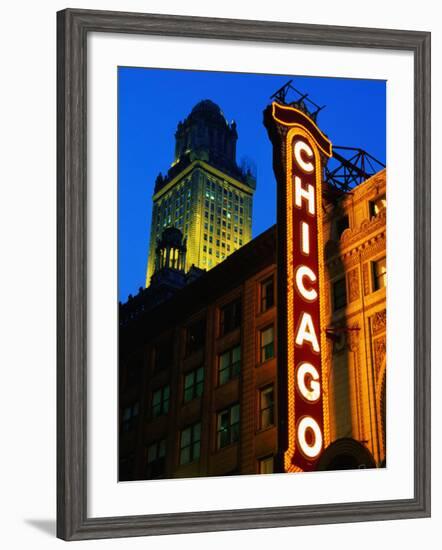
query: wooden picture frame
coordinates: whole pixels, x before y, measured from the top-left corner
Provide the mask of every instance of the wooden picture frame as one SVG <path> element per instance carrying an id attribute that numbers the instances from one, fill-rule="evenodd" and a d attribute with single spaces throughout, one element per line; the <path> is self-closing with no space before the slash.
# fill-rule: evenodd
<path id="1" fill-rule="evenodd" d="M 65 540 L 72 540 L 290 526 L 425 517 L 430 516 L 430 33 L 423 32 L 253 21 L 67 9 L 57 14 L 57 81 L 58 91 L 57 114 L 57 192 L 57 250 L 58 347 L 57 352 L 57 536 Z M 87 191 L 86 103 L 87 99 L 87 37 L 90 32 L 137 34 L 266 42 L 411 51 L 414 57 L 414 188 L 415 194 L 414 289 L 414 498 L 401 500 L 279 507 L 132 516 L 89 518 L 87 512 L 87 231 L 86 223 Z"/>

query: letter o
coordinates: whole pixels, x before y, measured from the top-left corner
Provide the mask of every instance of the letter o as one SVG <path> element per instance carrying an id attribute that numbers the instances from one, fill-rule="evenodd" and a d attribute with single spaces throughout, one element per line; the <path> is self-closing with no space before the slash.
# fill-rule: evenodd
<path id="1" fill-rule="evenodd" d="M 322 449 L 323 439 L 321 430 L 317 422 L 311 416 L 305 416 L 299 421 L 297 431 L 297 440 L 301 451 L 307 458 L 314 459 L 319 455 Z M 312 430 L 314 434 L 314 440 L 313 444 L 309 444 L 306 439 L 306 432 L 308 429 Z"/>

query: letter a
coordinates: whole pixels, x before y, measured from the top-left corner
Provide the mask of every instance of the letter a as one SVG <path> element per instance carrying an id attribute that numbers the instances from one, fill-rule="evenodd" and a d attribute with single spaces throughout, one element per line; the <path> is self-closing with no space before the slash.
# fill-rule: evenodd
<path id="1" fill-rule="evenodd" d="M 299 324 L 297 333 L 295 341 L 298 346 L 302 346 L 304 341 L 309 342 L 312 346 L 313 350 L 318 353 L 320 350 L 318 342 L 311 315 L 303 311 L 301 320 Z"/>

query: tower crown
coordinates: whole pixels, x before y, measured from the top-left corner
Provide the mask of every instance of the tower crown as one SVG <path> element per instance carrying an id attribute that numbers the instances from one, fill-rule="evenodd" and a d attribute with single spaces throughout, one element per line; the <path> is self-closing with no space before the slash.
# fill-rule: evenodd
<path id="1" fill-rule="evenodd" d="M 216 163 L 221 167 L 232 170 L 236 168 L 236 144 L 237 138 L 236 125 L 233 121 L 230 125 L 225 118 L 219 106 L 210 100 L 206 99 L 196 104 L 184 121 L 178 123 L 177 130 L 175 134 L 176 141 L 175 150 L 175 163 L 185 161 L 187 156 L 191 161 L 196 159 Z"/>

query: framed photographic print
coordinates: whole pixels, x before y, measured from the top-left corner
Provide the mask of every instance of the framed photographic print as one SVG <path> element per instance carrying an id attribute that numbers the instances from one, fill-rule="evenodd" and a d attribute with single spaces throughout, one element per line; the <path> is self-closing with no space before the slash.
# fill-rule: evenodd
<path id="1" fill-rule="evenodd" d="M 68 9 L 58 13 L 58 537 L 69 540 L 421 517 L 430 515 L 430 33 Z"/>

